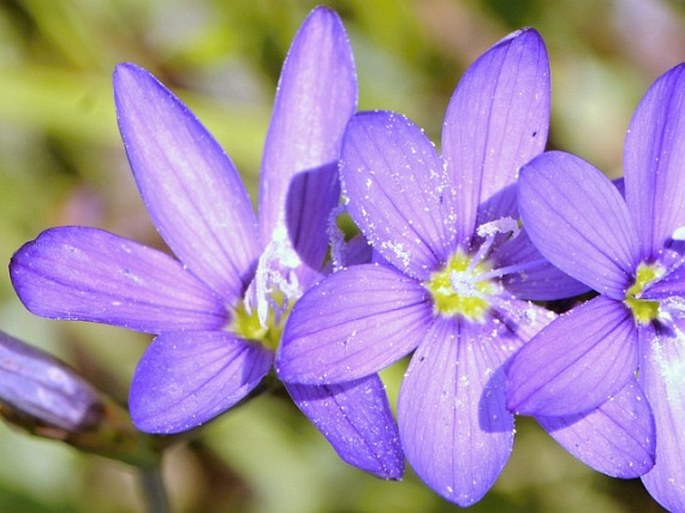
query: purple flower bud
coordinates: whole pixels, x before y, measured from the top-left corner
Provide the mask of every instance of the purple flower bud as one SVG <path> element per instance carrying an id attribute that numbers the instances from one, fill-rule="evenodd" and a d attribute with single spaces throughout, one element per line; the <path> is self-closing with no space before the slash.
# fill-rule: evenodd
<path id="1" fill-rule="evenodd" d="M 73 370 L 52 356 L 0 331 L 0 404 L 2 413 L 15 420 L 20 418 L 23 425 L 26 420 L 74 432 L 93 427 L 99 422 L 103 408 L 96 390 Z"/>

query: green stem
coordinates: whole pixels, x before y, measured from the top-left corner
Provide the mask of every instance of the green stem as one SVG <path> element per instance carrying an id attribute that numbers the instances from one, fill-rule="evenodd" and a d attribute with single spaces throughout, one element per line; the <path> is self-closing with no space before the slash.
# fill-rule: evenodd
<path id="1" fill-rule="evenodd" d="M 159 465 L 152 468 L 139 468 L 140 481 L 146 506 L 147 513 L 171 513 L 170 505 Z"/>

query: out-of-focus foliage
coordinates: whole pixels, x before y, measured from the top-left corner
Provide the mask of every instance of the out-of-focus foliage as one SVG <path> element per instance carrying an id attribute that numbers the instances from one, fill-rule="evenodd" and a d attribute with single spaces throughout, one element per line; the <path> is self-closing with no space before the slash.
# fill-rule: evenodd
<path id="1" fill-rule="evenodd" d="M 101 227 L 149 244 L 162 246 L 138 197 L 116 129 L 110 79 L 114 64 L 130 60 L 148 68 L 187 101 L 236 162 L 254 194 L 262 146 L 279 69 L 294 32 L 316 2 L 292 0 L 6 0 L 0 3 L 0 260 L 7 262 L 15 249 L 50 225 L 81 224 Z M 649 84 L 668 68 L 685 59 L 685 9 L 680 1 L 644 0 L 514 0 L 338 0 L 327 3 L 342 15 L 355 49 L 360 83 L 360 109 L 395 109 L 410 116 L 438 140 L 444 109 L 465 66 L 496 41 L 520 26 L 536 26 L 547 42 L 552 65 L 553 99 L 551 146 L 574 152 L 617 177 L 621 172 L 622 143 L 629 117 Z M 382 482 L 344 465 L 286 398 L 272 393 L 245 404 L 207 427 L 194 442 L 170 450 L 163 469 L 177 513 L 248 512 L 415 513 L 459 510 L 436 496 L 410 473 L 402 482 Z M 0 512 L 84 512 L 121 513 L 142 511 L 135 473 L 125 465 L 82 454 L 55 442 L 31 438 L 0 425 Z M 531 421 L 521 418 L 513 457 L 492 491 L 472 512 L 660 512 L 638 481 L 615 481 L 591 472 L 560 449 Z M 0 328 L 66 359 L 96 385 L 124 401 L 135 363 L 149 338 L 109 327 L 43 320 L 28 314 L 15 298 L 6 275 L 0 281 Z M 400 364 L 382 374 L 394 399 L 403 370 Z"/>

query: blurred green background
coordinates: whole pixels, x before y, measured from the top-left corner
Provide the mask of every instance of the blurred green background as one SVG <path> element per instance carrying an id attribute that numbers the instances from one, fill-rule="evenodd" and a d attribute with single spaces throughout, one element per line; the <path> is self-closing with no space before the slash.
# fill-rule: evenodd
<path id="1" fill-rule="evenodd" d="M 0 260 L 6 262 L 19 246 L 49 226 L 71 224 L 98 226 L 151 245 L 161 244 L 144 210 L 132 180 L 116 128 L 110 78 L 114 64 L 129 60 L 147 67 L 189 104 L 232 156 L 253 194 L 275 86 L 283 57 L 297 28 L 316 2 L 263 0 L 0 0 Z M 421 125 L 437 141 L 445 107 L 464 67 L 496 41 L 519 26 L 535 26 L 546 40 L 551 59 L 553 88 L 551 146 L 575 152 L 613 176 L 621 175 L 622 143 L 627 123 L 642 94 L 656 77 L 685 58 L 685 5 L 679 1 L 639 0 L 420 0 L 356 0 L 327 2 L 342 15 L 355 50 L 360 84 L 360 109 L 382 108 L 402 111 Z M 174 447 L 165 458 L 164 470 L 175 512 L 384 513 L 456 511 L 460 508 L 441 500 L 410 472 L 401 483 L 379 481 L 342 463 L 318 433 L 289 402 L 279 395 L 264 395 L 213 422 L 194 443 Z M 67 512 L 125 513 L 143 511 L 135 472 L 126 466 L 20 433 L 0 422 L 0 513 Z M 594 473 L 565 453 L 534 423 L 520 418 L 514 453 L 497 484 L 473 512 L 661 512 L 638 481 L 613 480 Z M 97 325 L 50 321 L 31 316 L 14 297 L 6 272 L 0 280 L 0 329 L 62 357 L 102 388 L 124 401 L 136 361 L 150 337 Z M 384 373 L 391 398 L 395 398 L 403 370 L 400 364 Z"/>

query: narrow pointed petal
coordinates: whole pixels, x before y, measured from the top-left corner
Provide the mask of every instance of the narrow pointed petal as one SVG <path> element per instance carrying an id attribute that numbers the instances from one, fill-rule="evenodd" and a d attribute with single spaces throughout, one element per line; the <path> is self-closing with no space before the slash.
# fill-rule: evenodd
<path id="1" fill-rule="evenodd" d="M 182 432 L 200 425 L 223 412 L 245 397 L 262 379 L 271 368 L 273 357 L 270 351 L 256 343 L 235 338 L 231 333 L 219 331 L 201 332 L 173 332 L 158 336 L 146 350 L 135 371 L 129 395 L 129 407 L 133 421 L 137 428 L 145 432 L 163 434 Z"/>
<path id="2" fill-rule="evenodd" d="M 344 461 L 376 476 L 385 479 L 400 479 L 404 471 L 404 458 L 399 439 L 399 433 L 390 408 L 384 386 L 379 377 L 375 374 L 349 383 L 322 385 L 303 385 L 291 383 L 285 383 L 286 388 L 296 405 L 322 433 Z"/>
<path id="3" fill-rule="evenodd" d="M 173 330 L 217 329 L 227 322 L 226 307 L 217 295 L 168 255 L 104 231 L 85 227 L 64 227 L 47 230 L 18 250 L 10 263 L 10 275 L 17 294 L 28 309 L 35 314 L 55 319 L 99 322 L 141 331 L 155 333 Z"/>
<path id="4" fill-rule="evenodd" d="M 474 324 L 438 318 L 412 358 L 401 387 L 398 406 L 398 419 L 403 448 L 412 467 L 428 486 L 447 499 L 465 507 L 477 502 L 492 486 L 508 459 L 512 448 L 514 433 L 514 419 L 505 406 L 503 365 L 506 357 L 496 347 L 502 340 L 495 340 L 491 334 L 495 326 Z M 506 335 L 495 330 L 495 337 Z"/>
<path id="5" fill-rule="evenodd" d="M 543 151 L 547 140 L 550 104 L 549 64 L 543 40 L 534 29 L 526 29 L 513 34 L 498 43 L 477 60 L 466 72 L 455 91 L 446 113 L 442 137 L 442 149 L 452 181 L 458 187 L 457 194 L 459 201 L 457 215 L 458 243 L 467 244 L 474 231 L 479 206 L 499 191 L 515 181 L 520 167 L 529 160 Z M 491 201 L 487 204 L 493 218 L 502 210 L 496 202 Z"/>
<path id="6" fill-rule="evenodd" d="M 146 71 L 132 64 L 120 64 L 114 72 L 115 101 L 120 130 L 134 176 L 148 211 L 161 236 L 182 262 L 220 295 L 231 298 L 240 295 L 250 280 L 259 251 L 256 220 L 249 199 L 238 174 L 229 158 L 214 139 L 182 102 Z"/>
<path id="7" fill-rule="evenodd" d="M 515 355 L 508 372 L 507 404 L 511 411 L 522 414 L 545 416 L 562 416 L 585 412 L 602 404 L 624 386 L 637 368 L 637 331 L 631 314 L 624 304 L 599 296 L 559 317 L 544 329 Z"/>
<path id="8" fill-rule="evenodd" d="M 678 512 L 685 511 L 685 453 L 683 449 L 685 443 L 685 322 L 681 322 L 674 336 L 657 335 L 649 327 L 641 332 L 641 346 L 644 356 L 640 373 L 643 387 L 653 411 L 656 427 L 656 466 L 641 478 L 649 493 L 668 511 Z"/>
<path id="9" fill-rule="evenodd" d="M 681 64 L 662 75 L 647 92 L 637 108 L 629 126 L 624 147 L 624 167 L 626 198 L 637 227 L 643 252 L 647 258 L 656 258 L 664 243 L 678 227 L 682 226 L 685 218 L 685 175 L 682 171 L 685 167 L 685 65 Z"/>
<path id="10" fill-rule="evenodd" d="M 625 203 L 618 190 L 601 172 L 584 161 L 570 154 L 554 151 L 539 156 L 523 168 L 519 182 L 519 207 L 525 228 L 530 238 L 544 256 L 561 270 L 599 292 L 615 299 L 624 299 L 626 289 L 632 281 L 634 271 L 640 259 L 639 246 L 637 235 Z"/>
<path id="11" fill-rule="evenodd" d="M 296 248 L 306 262 L 318 269 L 322 263 L 328 241 L 325 228 L 329 212 L 338 204 L 339 188 L 336 169 L 343 132 L 348 121 L 356 110 L 357 90 L 356 74 L 351 47 L 342 23 L 335 11 L 319 6 L 307 18 L 294 38 L 281 73 L 263 157 L 259 203 L 260 230 L 262 241 L 268 241 L 278 222 L 285 220 Z M 306 208 L 312 201 L 317 202 L 316 208 Z"/>
<path id="12" fill-rule="evenodd" d="M 373 263 L 348 268 L 334 273 L 306 292 L 296 304 L 287 321 L 276 361 L 276 367 L 281 381 L 314 384 L 337 383 L 361 378 L 377 372 L 412 351 L 423 337 L 432 319 L 432 308 L 426 297 L 427 292 L 420 284 L 390 268 Z"/>
<path id="13" fill-rule="evenodd" d="M 516 297 L 528 300 L 555 300 L 574 296 L 590 291 L 589 287 L 566 274 L 546 259 L 535 247 L 524 229 L 514 238 L 507 241 L 497 248 L 492 258 L 495 262 L 495 269 L 511 267 L 513 269 L 521 269 L 507 274 L 502 277 L 502 282 L 507 290 Z"/>
<path id="14" fill-rule="evenodd" d="M 575 457 L 594 469 L 612 477 L 627 478 L 635 478 L 642 475 L 653 467 L 655 450 L 655 427 L 649 403 L 635 380 L 631 379 L 620 391 L 596 409 L 588 413 L 561 417 L 536 417 L 536 419 L 553 438 Z"/>
<path id="15" fill-rule="evenodd" d="M 349 201 L 348 211 L 376 251 L 397 268 L 415 278 L 424 279 L 443 261 L 452 248 L 454 219 L 452 192 L 447 181 L 443 164 L 433 145 L 416 125 L 400 114 L 379 111 L 357 114 L 350 122 L 344 138 L 340 171 L 345 195 Z"/>

